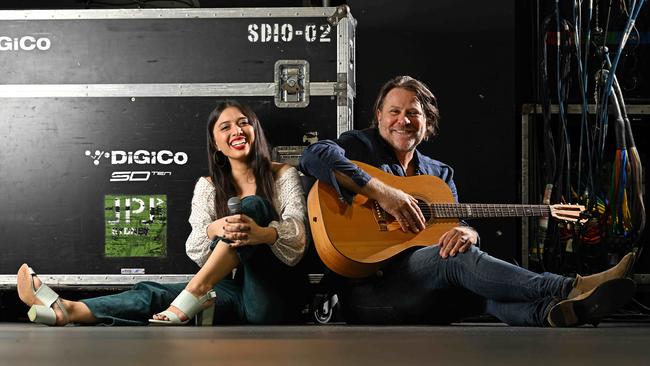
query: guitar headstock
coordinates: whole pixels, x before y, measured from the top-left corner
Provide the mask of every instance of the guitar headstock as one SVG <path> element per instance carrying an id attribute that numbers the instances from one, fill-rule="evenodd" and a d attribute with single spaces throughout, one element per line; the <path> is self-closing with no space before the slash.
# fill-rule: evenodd
<path id="1" fill-rule="evenodd" d="M 586 207 L 582 205 L 560 204 L 556 204 L 554 205 L 550 205 L 550 215 L 554 218 L 559 220 L 573 222 L 581 221 L 586 221 L 586 219 L 580 215 L 585 211 Z"/>

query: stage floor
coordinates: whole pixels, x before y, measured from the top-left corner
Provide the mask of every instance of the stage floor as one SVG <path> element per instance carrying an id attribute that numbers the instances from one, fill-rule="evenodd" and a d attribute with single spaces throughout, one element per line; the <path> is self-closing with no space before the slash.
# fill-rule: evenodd
<path id="1" fill-rule="evenodd" d="M 189 327 L 126 327 L 72 326 L 59 328 L 42 326 L 29 323 L 0 323 L 0 365 L 121 365 L 239 365 L 325 365 L 329 366 L 352 365 L 505 365 L 514 364 L 535 365 L 614 365 L 619 366 L 650 365 L 650 323 L 607 322 L 596 328 L 591 326 L 563 329 L 510 327 L 492 323 L 464 323 L 448 326 L 361 326 L 339 325 Z"/>

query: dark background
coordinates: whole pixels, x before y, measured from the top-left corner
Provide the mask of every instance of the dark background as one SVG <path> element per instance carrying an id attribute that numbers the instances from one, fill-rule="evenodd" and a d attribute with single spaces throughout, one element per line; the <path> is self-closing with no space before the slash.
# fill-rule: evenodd
<path id="1" fill-rule="evenodd" d="M 519 172 L 519 134 L 515 100 L 515 1 L 501 1 L 498 5 L 477 1 L 459 3 L 451 0 L 430 2 L 426 1 L 349 0 L 328 2 L 331 7 L 347 3 L 357 21 L 357 97 L 355 103 L 355 128 L 362 128 L 369 125 L 375 96 L 381 85 L 391 77 L 403 74 L 411 75 L 427 83 L 438 98 L 442 117 L 440 135 L 420 147 L 423 152 L 454 167 L 461 203 L 516 203 L 520 201 Z M 519 219 L 487 219 L 469 223 L 480 230 L 483 248 L 495 255 L 508 261 L 521 261 Z M 133 7 L 139 6 L 131 1 L 32 1 L 3 1 L 0 6 L 6 9 L 51 9 Z M 321 6 L 321 1 L 185 1 L 203 7 L 240 7 Z M 184 5 L 179 2 L 167 1 L 152 1 L 142 5 L 162 7 Z"/>
<path id="2" fill-rule="evenodd" d="M 461 203 L 520 203 L 521 145 L 521 104 L 539 102 L 536 74 L 538 6 L 543 2 L 533 0 L 489 2 L 473 0 L 461 2 L 451 0 L 429 1 L 407 0 L 290 1 L 286 0 L 226 1 L 212 0 L 156 1 L 112 1 L 46 0 L 8 1 L 0 2 L 0 8 L 15 9 L 174 7 L 178 6 L 223 7 L 291 7 L 347 4 L 358 23 L 356 32 L 357 48 L 357 97 L 355 101 L 355 128 L 362 128 L 369 125 L 376 93 L 385 80 L 404 73 L 427 83 L 438 98 L 442 117 L 440 135 L 420 146 L 421 151 L 454 167 Z M 481 233 L 483 249 L 509 262 L 521 262 L 520 219 L 487 219 L 471 222 Z M 648 103 L 648 66 L 635 69 L 642 86 L 633 91 L 630 103 Z M 647 127 L 638 127 L 637 140 L 642 140 Z M 643 31 L 648 29 L 640 22 L 638 26 Z M 646 5 L 642 15 L 649 13 Z"/>

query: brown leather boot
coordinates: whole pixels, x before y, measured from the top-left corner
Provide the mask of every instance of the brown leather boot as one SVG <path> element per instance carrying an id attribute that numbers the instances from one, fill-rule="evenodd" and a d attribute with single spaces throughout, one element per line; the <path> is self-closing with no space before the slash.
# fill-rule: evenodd
<path id="1" fill-rule="evenodd" d="M 635 291 L 635 283 L 630 279 L 622 278 L 607 281 L 597 286 L 593 289 L 574 298 L 561 301 L 556 304 L 551 308 L 547 317 L 548 324 L 553 327 L 571 327 L 586 324 L 591 324 L 595 326 L 599 323 L 602 318 L 615 312 L 629 302 L 633 296 Z"/>
<path id="2" fill-rule="evenodd" d="M 584 294 L 594 289 L 601 284 L 610 280 L 624 278 L 628 273 L 633 265 L 635 256 L 633 252 L 630 252 L 621 259 L 617 265 L 605 271 L 595 274 L 587 276 L 583 276 L 577 275 L 573 288 L 566 299 L 572 299 L 582 294 Z"/>

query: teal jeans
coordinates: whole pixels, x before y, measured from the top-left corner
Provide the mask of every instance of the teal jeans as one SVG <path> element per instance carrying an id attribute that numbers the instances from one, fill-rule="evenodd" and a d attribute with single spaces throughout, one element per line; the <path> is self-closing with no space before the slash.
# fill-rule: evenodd
<path id="1" fill-rule="evenodd" d="M 294 322 L 300 318 L 300 313 L 307 300 L 307 274 L 299 267 L 289 267 L 276 258 L 268 245 L 255 245 L 236 248 L 240 263 L 234 279 L 226 278 L 217 283 L 214 288 L 217 294 L 215 305 L 214 324 L 278 324 Z M 165 284 L 153 282 L 139 282 L 130 290 L 116 294 L 81 300 L 87 306 L 101 325 L 147 325 L 152 315 L 167 309 L 175 298 L 182 292 L 188 283 Z M 269 202 L 258 196 L 249 196 L 242 199 L 242 212 L 253 219 L 259 226 L 267 226 L 277 215 Z M 227 245 L 220 241 L 218 245 Z"/>

